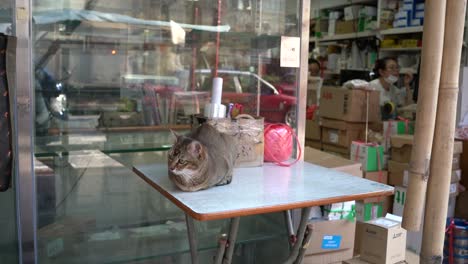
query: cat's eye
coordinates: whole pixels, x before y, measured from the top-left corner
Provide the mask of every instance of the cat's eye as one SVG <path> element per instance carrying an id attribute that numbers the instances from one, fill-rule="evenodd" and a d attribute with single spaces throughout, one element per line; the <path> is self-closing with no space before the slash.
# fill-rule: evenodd
<path id="1" fill-rule="evenodd" d="M 185 160 L 179 160 L 178 164 L 179 163 L 181 165 L 186 165 L 188 162 Z"/>

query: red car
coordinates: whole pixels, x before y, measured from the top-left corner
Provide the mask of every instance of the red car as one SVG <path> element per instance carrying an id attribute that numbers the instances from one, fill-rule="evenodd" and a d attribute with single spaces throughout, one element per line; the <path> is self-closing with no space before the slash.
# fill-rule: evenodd
<path id="1" fill-rule="evenodd" d="M 285 123 L 293 127 L 296 122 L 296 97 L 284 93 L 283 89 L 279 89 L 256 74 L 246 71 L 224 70 L 218 70 L 218 76 L 223 78 L 223 84 L 222 103 L 227 106 L 230 103 L 238 103 L 243 105 L 243 113 L 263 116 L 266 122 Z M 201 90 L 207 91 L 211 91 L 212 81 L 212 71 L 208 69 L 203 70 L 196 70 L 198 86 Z M 258 101 L 260 106 L 258 108 Z"/>

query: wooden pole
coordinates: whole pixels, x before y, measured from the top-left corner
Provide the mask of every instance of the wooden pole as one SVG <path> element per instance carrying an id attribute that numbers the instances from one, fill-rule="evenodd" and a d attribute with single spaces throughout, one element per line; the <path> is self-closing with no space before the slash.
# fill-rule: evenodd
<path id="1" fill-rule="evenodd" d="M 466 0 L 447 0 L 444 43 L 444 47 L 441 77 L 438 101 L 436 123 L 429 179 L 426 205 L 425 210 L 425 218 L 421 259 L 421 263 L 442 263 L 443 257 L 443 252 L 450 186 L 452 168 L 454 137 L 456 122 L 458 91 L 461 56 L 464 31 L 466 4 Z"/>
<path id="2" fill-rule="evenodd" d="M 423 47 L 422 51 L 420 79 L 416 120 L 416 124 L 413 148 L 411 158 L 409 176 L 408 195 L 405 204 L 403 219 L 403 227 L 411 231 L 418 231 L 420 227 L 424 208 L 431 152 L 434 133 L 436 114 L 438 90 L 440 81 L 442 58 L 444 29 L 446 11 L 446 0 L 427 0 L 425 3 L 425 18 L 423 32 Z"/>

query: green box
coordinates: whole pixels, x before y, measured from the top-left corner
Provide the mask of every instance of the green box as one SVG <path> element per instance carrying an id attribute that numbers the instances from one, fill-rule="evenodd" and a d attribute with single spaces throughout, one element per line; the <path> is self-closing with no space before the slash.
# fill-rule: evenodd
<path id="1" fill-rule="evenodd" d="M 405 134 L 414 135 L 415 125 L 414 121 L 407 121 L 409 122 L 397 120 L 393 120 L 391 121 L 384 121 L 383 124 L 383 132 L 384 140 L 383 145 L 386 153 L 390 149 L 391 145 L 390 138 L 391 140 L 391 136 L 396 135 L 403 135 Z"/>
<path id="2" fill-rule="evenodd" d="M 384 156 L 384 147 L 380 145 L 362 143 L 360 142 L 352 142 L 350 156 L 351 161 L 360 162 L 362 165 L 362 170 L 365 172 L 371 172 L 385 170 L 387 166 L 386 156 Z"/>
<path id="3" fill-rule="evenodd" d="M 368 221 L 381 217 L 383 217 L 383 210 L 384 202 L 372 203 L 365 203 L 361 201 L 357 201 L 356 204 L 355 208 L 356 212 L 356 217 L 357 221 Z"/>

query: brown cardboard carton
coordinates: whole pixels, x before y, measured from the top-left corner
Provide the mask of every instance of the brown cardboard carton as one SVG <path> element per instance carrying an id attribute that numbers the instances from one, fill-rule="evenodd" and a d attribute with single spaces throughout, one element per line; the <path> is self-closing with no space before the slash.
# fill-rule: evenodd
<path id="1" fill-rule="evenodd" d="M 350 148 L 352 141 L 359 141 L 365 139 L 365 127 L 366 127 L 364 123 L 352 123 L 336 120 L 326 119 L 324 118 L 321 120 L 322 124 L 322 142 L 326 144 L 330 144 L 346 148 Z"/>
<path id="2" fill-rule="evenodd" d="M 355 258 L 350 260 L 344 261 L 343 260 L 343 264 L 370 264 L 370 263 L 363 260 L 359 258 Z"/>
<path id="3" fill-rule="evenodd" d="M 372 264 L 368 262 L 363 260 L 360 258 L 355 258 L 350 260 L 344 261 L 343 260 L 342 264 Z M 402 261 L 403 262 L 398 262 L 398 264 L 412 263 L 414 262 L 410 262 Z"/>
<path id="4" fill-rule="evenodd" d="M 404 172 L 405 171 L 409 170 L 409 163 L 405 163 L 397 162 L 393 160 L 389 160 L 388 163 L 388 169 L 389 173 L 388 180 L 388 184 L 395 186 L 403 186 Z"/>
<path id="5" fill-rule="evenodd" d="M 408 176 L 407 176 L 409 169 L 409 163 L 405 163 L 397 162 L 393 160 L 388 160 L 388 169 L 389 173 L 388 180 L 388 184 L 395 186 L 407 186 L 408 182 Z M 457 169 L 457 162 L 459 165 L 459 159 L 455 157 L 459 156 L 454 154 L 454 162 L 455 166 L 452 166 L 452 171 L 451 182 L 453 183 L 460 180 L 461 175 L 461 171 Z"/>
<path id="6" fill-rule="evenodd" d="M 305 146 L 319 150 L 323 149 L 322 148 L 322 142 L 319 140 L 315 140 L 305 139 Z"/>
<path id="7" fill-rule="evenodd" d="M 306 120 L 306 130 L 305 137 L 306 139 L 315 140 L 321 140 L 321 129 L 318 118 L 314 118 L 313 120 Z"/>
<path id="8" fill-rule="evenodd" d="M 337 87 L 322 87 L 320 97 L 320 112 L 322 117 L 351 122 L 366 122 L 366 118 L 367 114 L 366 109 L 367 100 L 366 99 L 366 94 L 369 93 L 368 122 L 376 122 L 380 120 L 379 93 L 378 91 L 367 91 L 356 89 L 348 89 Z"/>
<path id="9" fill-rule="evenodd" d="M 358 26 L 358 20 L 351 20 L 347 21 L 337 21 L 335 30 L 336 34 L 345 34 L 357 32 Z"/>
<path id="10" fill-rule="evenodd" d="M 394 264 L 405 260 L 406 248 L 406 230 L 401 227 L 401 223 L 387 218 L 380 218 L 366 222 L 362 228 L 361 252 L 361 259 L 368 262 L 376 264 Z"/>
<path id="11" fill-rule="evenodd" d="M 362 234 L 363 230 L 362 232 L 363 227 L 365 224 L 365 222 L 361 221 L 356 221 L 356 229 L 355 240 L 354 253 L 355 257 L 356 255 L 360 255 L 361 246 Z"/>
<path id="12" fill-rule="evenodd" d="M 308 162 L 324 167 L 347 173 L 358 177 L 362 177 L 361 164 L 353 162 L 347 159 L 321 151 L 307 147 L 304 150 L 304 161 Z"/>
<path id="13" fill-rule="evenodd" d="M 413 135 L 392 135 L 391 138 L 391 159 L 398 162 L 405 163 L 409 163 L 411 158 L 411 154 L 413 143 Z M 456 141 L 454 143 L 454 149 L 453 151 L 454 155 L 461 154 L 463 151 L 463 147 L 460 142 Z"/>
<path id="14" fill-rule="evenodd" d="M 350 151 L 350 149 L 346 147 L 342 147 L 334 145 L 328 144 L 324 144 L 322 141 L 322 147 L 323 151 L 348 159 L 349 159 Z"/>
<path id="15" fill-rule="evenodd" d="M 341 264 L 344 259 L 348 259 L 352 256 L 352 252 L 349 250 L 345 250 L 341 251 L 337 251 L 333 252 L 316 254 L 312 255 L 308 255 L 304 256 L 303 261 L 300 263 L 305 264 Z"/>
<path id="16" fill-rule="evenodd" d="M 337 262 L 349 259 L 353 257 L 353 252 L 355 232 L 356 223 L 345 220 L 336 220 L 334 221 L 318 221 L 309 223 L 309 228 L 313 230 L 311 239 L 308 245 L 303 263 L 316 264 L 325 264 Z"/>
<path id="17" fill-rule="evenodd" d="M 391 136 L 391 159 L 394 161 L 404 163 L 409 163 L 411 158 L 411 154 L 413 142 L 413 135 L 395 135 Z"/>

